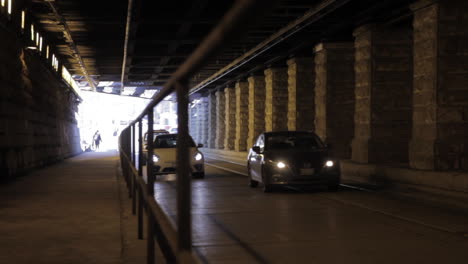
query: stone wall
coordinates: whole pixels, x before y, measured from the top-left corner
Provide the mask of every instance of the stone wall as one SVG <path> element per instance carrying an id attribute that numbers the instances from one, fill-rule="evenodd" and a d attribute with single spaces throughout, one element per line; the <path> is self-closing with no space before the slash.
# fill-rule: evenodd
<path id="1" fill-rule="evenodd" d="M 355 99 L 355 136 L 352 143 L 352 161 L 364 163 L 408 163 L 408 147 L 411 131 L 412 69 L 412 51 L 410 26 L 393 27 L 387 26 L 365 25 L 355 30 Z"/>
<path id="2" fill-rule="evenodd" d="M 467 66 L 468 56 L 468 18 L 465 13 L 468 8 L 468 2 L 460 0 L 450 1 L 418 1 L 412 7 L 414 11 L 414 81 L 413 104 L 413 123 L 412 138 L 410 148 L 410 166 L 418 169 L 453 170 L 468 170 L 468 70 Z"/>
<path id="3" fill-rule="evenodd" d="M 21 44 L 14 34 L 0 27 L 0 89 L 1 93 L 0 100 L 0 180 L 6 180 L 35 168 L 41 167 L 58 161 L 81 152 L 80 143 L 80 137 L 75 116 L 77 109 L 77 98 L 61 80 L 59 76 L 35 53 L 21 48 Z"/>
<path id="4" fill-rule="evenodd" d="M 235 116 L 236 120 L 236 126 L 235 145 L 234 147 L 235 151 L 247 151 L 247 144 L 249 117 L 248 96 L 249 98 L 249 84 L 244 81 L 237 82 L 235 87 L 236 103 L 236 112 Z"/>
<path id="5" fill-rule="evenodd" d="M 354 83 L 354 47 L 353 43 L 320 43 L 315 48 L 315 70 L 316 74 L 315 89 L 315 131 L 324 141 L 332 145 L 332 153 L 334 157 L 345 159 L 351 158 L 351 142 L 354 135 L 354 110 L 355 104 Z"/>
<path id="6" fill-rule="evenodd" d="M 217 97 L 215 93 L 211 91 L 208 96 L 208 127 L 208 133 L 207 146 L 210 148 L 216 148 L 217 124 Z"/>
<path id="7" fill-rule="evenodd" d="M 315 88 L 315 70 L 313 57 L 304 57 L 302 58 L 292 58 L 287 61 L 288 67 L 288 130 L 314 130 L 315 108 L 314 100 Z"/>
<path id="8" fill-rule="evenodd" d="M 199 140 L 197 143 L 203 144 L 205 146 L 209 145 L 208 144 L 208 119 L 209 115 L 208 106 L 208 99 L 209 98 L 205 97 L 200 98 L 199 118 L 198 123 L 199 121 Z"/>
<path id="9" fill-rule="evenodd" d="M 269 68 L 264 71 L 265 75 L 266 94 L 265 105 L 265 131 L 282 131 L 288 129 L 288 82 L 287 68 Z"/>
<path id="10" fill-rule="evenodd" d="M 235 141 L 236 129 L 236 98 L 235 89 L 232 87 L 228 87 L 224 89 L 225 95 L 225 130 L 224 145 L 224 149 L 229 150 L 233 150 Z"/>
<path id="11" fill-rule="evenodd" d="M 189 123 L 188 121 L 189 129 L 189 133 L 196 143 L 199 139 L 198 134 L 199 131 L 198 126 L 198 118 L 197 111 L 198 105 L 190 105 L 188 111 L 189 109 Z"/>
<path id="12" fill-rule="evenodd" d="M 225 122 L 225 94 L 223 90 L 220 90 L 216 91 L 216 129 L 215 148 L 220 149 L 224 149 L 225 135 L 225 131 L 226 127 Z"/>
<path id="13" fill-rule="evenodd" d="M 252 146 L 259 135 L 261 133 L 265 130 L 265 76 L 250 76 L 248 79 L 248 91 L 249 95 L 248 102 L 249 117 L 248 126 L 248 134 L 247 147 L 249 148 Z"/>

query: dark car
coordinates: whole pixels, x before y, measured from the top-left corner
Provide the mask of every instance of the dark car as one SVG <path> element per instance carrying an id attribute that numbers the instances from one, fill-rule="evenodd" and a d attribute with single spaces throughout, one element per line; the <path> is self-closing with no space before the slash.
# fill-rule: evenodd
<path id="1" fill-rule="evenodd" d="M 282 132 L 267 132 L 259 135 L 254 145 L 250 150 L 247 163 L 250 187 L 257 187 L 259 182 L 263 182 L 263 188 L 265 192 L 271 191 L 274 186 L 287 185 L 326 185 L 330 191 L 337 191 L 340 181 L 340 170 L 339 161 L 330 157 L 328 153 L 329 149 L 315 133 L 306 131 L 284 131 Z"/>

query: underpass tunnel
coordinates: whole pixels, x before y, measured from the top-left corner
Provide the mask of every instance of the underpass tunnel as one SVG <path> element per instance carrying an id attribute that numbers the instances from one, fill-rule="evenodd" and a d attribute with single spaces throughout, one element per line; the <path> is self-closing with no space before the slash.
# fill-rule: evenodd
<path id="1" fill-rule="evenodd" d="M 135 180 L 128 175 L 143 176 L 147 184 L 152 168 L 141 163 L 144 152 L 143 135 L 153 129 L 182 134 L 179 111 L 187 106 L 188 132 L 209 166 L 216 169 L 218 162 L 238 175 L 246 176 L 248 156 L 262 132 L 313 131 L 325 143 L 331 156 L 339 161 L 343 186 L 365 187 L 388 194 L 442 201 L 439 206 L 455 205 L 467 210 L 468 188 L 468 75 L 467 69 L 468 37 L 467 2 L 462 0 L 442 1 L 418 0 L 377 1 L 339 0 L 330 1 L 282 0 L 267 6 L 266 1 L 115 1 L 111 4 L 68 0 L 1 0 L 0 5 L 0 180 L 3 186 L 13 185 L 32 174 L 83 159 L 95 164 L 108 161 L 107 170 L 116 170 L 124 176 L 134 202 L 144 200 L 135 193 Z M 250 13 L 249 23 L 241 28 L 227 28 L 235 33 L 221 41 L 224 45 L 198 50 L 228 14 L 245 11 L 237 5 L 254 6 L 259 18 Z M 190 59 L 200 54 L 209 54 L 196 64 Z M 184 91 L 184 96 L 177 98 L 175 86 Z M 178 105 L 178 101 L 186 99 L 188 104 Z M 209 178 L 223 178 L 214 173 Z"/>
<path id="2" fill-rule="evenodd" d="M 265 131 L 300 130 L 313 131 L 332 146 L 332 154 L 341 160 L 345 177 L 361 182 L 379 185 L 397 186 L 465 192 L 466 177 L 453 176 L 467 171 L 467 160 L 464 57 L 459 35 L 464 36 L 463 26 L 465 22 L 455 10 L 464 6 L 461 2 L 432 5 L 402 1 L 365 6 L 352 2 L 322 7 L 329 15 L 316 17 L 317 8 L 282 3 L 266 20 L 267 25 L 276 16 L 276 31 L 272 26 L 255 31 L 210 61 L 207 66 L 190 79 L 190 133 L 197 143 L 203 144 L 207 155 L 243 162 L 259 134 Z M 2 5 L 2 135 L 1 162 L 2 180 L 13 178 L 30 170 L 94 149 L 94 135 L 102 127 L 104 149 L 117 149 L 117 136 L 159 91 L 187 54 L 208 31 L 207 21 L 186 21 L 177 34 L 186 39 L 174 40 L 166 36 L 169 29 L 177 28 L 178 22 L 166 18 L 146 24 L 138 22 L 138 17 L 147 15 L 150 4 L 137 2 L 132 8 L 134 21 L 128 32 L 123 31 L 126 24 L 118 11 L 127 9 L 126 3 L 114 4 L 107 20 L 90 26 L 101 7 L 86 11 L 84 6 L 63 0 L 63 5 L 44 1 L 17 1 L 5 1 Z M 156 129 L 177 129 L 176 101 L 174 96 L 161 104 L 154 113 Z M 229 7 L 228 3 L 195 8 L 193 13 L 216 16 L 211 10 Z M 160 24 L 159 40 L 150 40 L 151 33 L 136 28 Z M 63 16 L 60 11 L 79 10 L 83 17 Z M 298 11 L 281 18 L 280 13 L 294 8 Z M 424 18 L 440 14 L 453 14 L 434 17 L 429 24 Z M 429 177 L 420 176 L 422 170 L 432 172 Z M 386 9 L 394 9 L 393 15 L 385 13 Z M 55 44 L 57 37 L 66 44 Z M 61 21 L 63 25 L 56 25 L 50 21 Z M 128 41 L 116 41 L 124 35 Z M 260 46 L 254 39 L 265 40 Z"/>

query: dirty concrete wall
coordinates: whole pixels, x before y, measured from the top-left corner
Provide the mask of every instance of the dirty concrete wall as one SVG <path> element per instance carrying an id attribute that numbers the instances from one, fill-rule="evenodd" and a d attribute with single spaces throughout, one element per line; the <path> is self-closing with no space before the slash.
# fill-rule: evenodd
<path id="1" fill-rule="evenodd" d="M 25 50 L 17 35 L 0 26 L 0 147 L 0 180 L 7 180 L 35 168 L 41 167 L 58 161 L 81 152 L 80 144 L 80 137 L 75 114 L 78 105 L 77 98 L 48 64 L 46 60 L 35 52 L 30 50 Z"/>

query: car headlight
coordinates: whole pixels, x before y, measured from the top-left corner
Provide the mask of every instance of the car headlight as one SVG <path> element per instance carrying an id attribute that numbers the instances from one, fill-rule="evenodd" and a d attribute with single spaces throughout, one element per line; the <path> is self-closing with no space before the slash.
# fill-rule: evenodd
<path id="1" fill-rule="evenodd" d="M 333 167 L 334 166 L 334 162 L 330 160 L 329 160 L 325 162 L 325 166 L 328 167 Z"/>
<path id="2" fill-rule="evenodd" d="M 280 161 L 281 162 L 277 162 L 276 166 L 281 169 L 286 167 L 286 164 L 285 163 Z"/>
<path id="3" fill-rule="evenodd" d="M 199 151 L 194 157 L 195 160 L 198 161 L 202 160 L 203 156 Z"/>
<path id="4" fill-rule="evenodd" d="M 159 163 L 160 157 L 158 155 L 154 154 L 153 157 L 153 162 L 157 163 L 158 161 Z"/>

